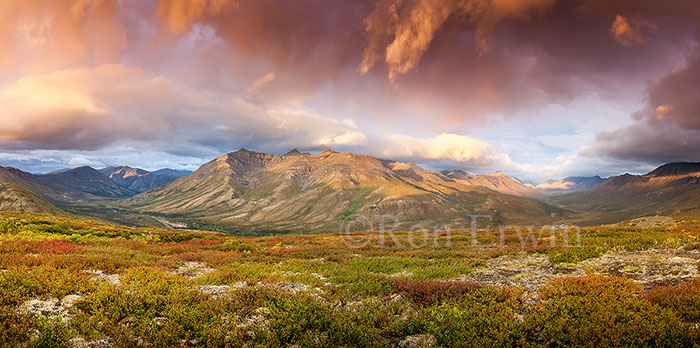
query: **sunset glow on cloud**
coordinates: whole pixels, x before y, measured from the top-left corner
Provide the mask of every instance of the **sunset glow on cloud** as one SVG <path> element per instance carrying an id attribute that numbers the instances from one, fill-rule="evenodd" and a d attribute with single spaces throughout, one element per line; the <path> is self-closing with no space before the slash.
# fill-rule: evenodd
<path id="1" fill-rule="evenodd" d="M 433 169 L 459 168 L 475 172 L 502 171 L 532 183 L 572 175 L 613 175 L 633 167 L 643 172 L 662 163 L 679 160 L 700 160 L 700 2 L 673 0 L 445 0 L 284 1 L 280 0 L 26 0 L 0 2 L 0 164 L 41 173 L 82 163 L 99 167 L 117 163 L 150 169 L 168 167 L 193 169 L 220 154 L 241 148 L 281 154 L 293 148 L 311 152 L 329 148 L 418 163 Z"/>

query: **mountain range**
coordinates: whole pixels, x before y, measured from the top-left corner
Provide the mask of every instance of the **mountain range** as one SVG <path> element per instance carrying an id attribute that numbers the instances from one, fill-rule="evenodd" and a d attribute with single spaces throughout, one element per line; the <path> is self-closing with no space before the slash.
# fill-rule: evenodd
<path id="1" fill-rule="evenodd" d="M 401 229 L 418 224 L 428 228 L 443 224 L 459 228 L 471 226 L 471 215 L 491 215 L 495 224 L 542 224 L 560 221 L 571 221 L 582 224 L 607 223 L 648 215 L 700 215 L 700 163 L 668 163 L 644 175 L 627 174 L 604 179 L 600 177 L 570 177 L 533 186 L 499 172 L 478 175 L 459 170 L 438 172 L 424 169 L 417 165 L 352 153 L 340 153 L 327 149 L 315 155 L 294 150 L 280 156 L 241 149 L 218 157 L 193 172 L 165 169 L 152 172 L 141 169 L 122 166 L 99 169 L 81 167 L 40 175 L 30 174 L 14 168 L 0 167 L 0 209 L 52 213 L 75 213 L 132 224 L 168 220 L 193 226 L 231 230 L 260 230 L 277 231 L 337 229 L 356 214 L 365 217 L 377 228 L 383 216 L 397 217 Z M 393 219 L 384 218 L 386 224 L 393 226 Z"/>
<path id="2" fill-rule="evenodd" d="M 125 206 L 138 211 L 163 214 L 215 224 L 247 229 L 295 230 L 303 229 L 318 230 L 336 229 L 345 219 L 357 214 L 378 223 L 381 216 L 395 216 L 403 227 L 419 223 L 430 228 L 435 224 L 446 224 L 465 227 L 471 224 L 470 215 L 492 215 L 495 222 L 505 223 L 547 221 L 552 220 L 552 215 L 561 217 L 569 214 L 566 210 L 532 199 L 505 194 L 474 185 L 467 180 L 451 177 L 439 172 L 426 170 L 412 163 L 404 163 L 351 153 L 339 153 L 328 149 L 314 155 L 293 151 L 281 156 L 254 152 L 242 149 L 219 157 L 203 165 L 191 175 L 159 188 L 135 196 L 125 201 Z"/>
<path id="3" fill-rule="evenodd" d="M 552 197 L 552 203 L 590 214 L 586 221 L 604 223 L 609 223 L 647 215 L 700 216 L 700 163 L 693 163 L 677 162 L 663 165 L 645 175 L 635 175 L 627 174 L 613 177 L 590 189 Z"/>

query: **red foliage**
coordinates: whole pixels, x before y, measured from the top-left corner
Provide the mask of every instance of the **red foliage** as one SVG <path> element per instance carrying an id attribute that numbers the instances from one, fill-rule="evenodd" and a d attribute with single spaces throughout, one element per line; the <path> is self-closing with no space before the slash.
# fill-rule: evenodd
<path id="1" fill-rule="evenodd" d="M 78 247 L 78 243 L 62 240 L 44 240 L 42 241 L 29 241 L 28 243 L 31 249 L 38 253 L 61 254 L 67 253 L 73 250 Z"/>
<path id="2" fill-rule="evenodd" d="M 679 285 L 662 286 L 658 286 L 645 292 L 644 297 L 650 301 L 663 307 L 672 309 L 683 318 L 691 322 L 696 322 L 700 321 L 700 279 L 696 278 Z"/>
<path id="3" fill-rule="evenodd" d="M 481 283 L 468 281 L 453 281 L 431 280 L 406 280 L 401 279 L 393 281 L 393 288 L 395 292 L 401 293 L 406 296 L 415 303 L 421 305 L 429 305 L 437 302 L 452 301 L 450 300 L 459 301 L 467 294 L 482 287 Z"/>

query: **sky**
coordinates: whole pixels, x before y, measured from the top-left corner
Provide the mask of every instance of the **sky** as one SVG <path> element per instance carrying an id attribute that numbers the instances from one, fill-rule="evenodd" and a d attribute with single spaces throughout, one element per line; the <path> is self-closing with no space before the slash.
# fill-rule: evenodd
<path id="1" fill-rule="evenodd" d="M 700 2 L 678 0 L 199 0 L 26 0 L 0 1 L 0 164 L 37 173 L 78 166 L 127 165 L 152 170 L 165 167 L 192 170 L 219 155 L 242 148 L 281 155 L 293 148 L 314 153 L 327 148 L 416 163 L 430 169 L 461 169 L 477 173 L 500 171 L 534 184 L 561 177 L 644 173 L 661 164 L 676 161 L 700 161 Z"/>

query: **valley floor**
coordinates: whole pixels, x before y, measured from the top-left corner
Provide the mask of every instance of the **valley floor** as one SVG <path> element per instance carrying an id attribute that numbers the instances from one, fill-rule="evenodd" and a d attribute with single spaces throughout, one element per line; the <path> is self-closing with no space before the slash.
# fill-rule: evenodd
<path id="1" fill-rule="evenodd" d="M 582 229 L 579 244 L 564 246 L 564 230 L 527 236 L 518 231 L 484 232 L 473 239 L 471 232 L 444 233 L 419 240 L 407 233 L 384 235 L 377 233 L 294 235 L 263 237 L 241 237 L 225 234 L 180 230 L 124 227 L 54 215 L 0 212 L 0 344 L 10 347 L 287 347 L 460 347 L 533 346 L 691 346 L 700 344 L 700 251 L 700 219 L 670 218 Z"/>

